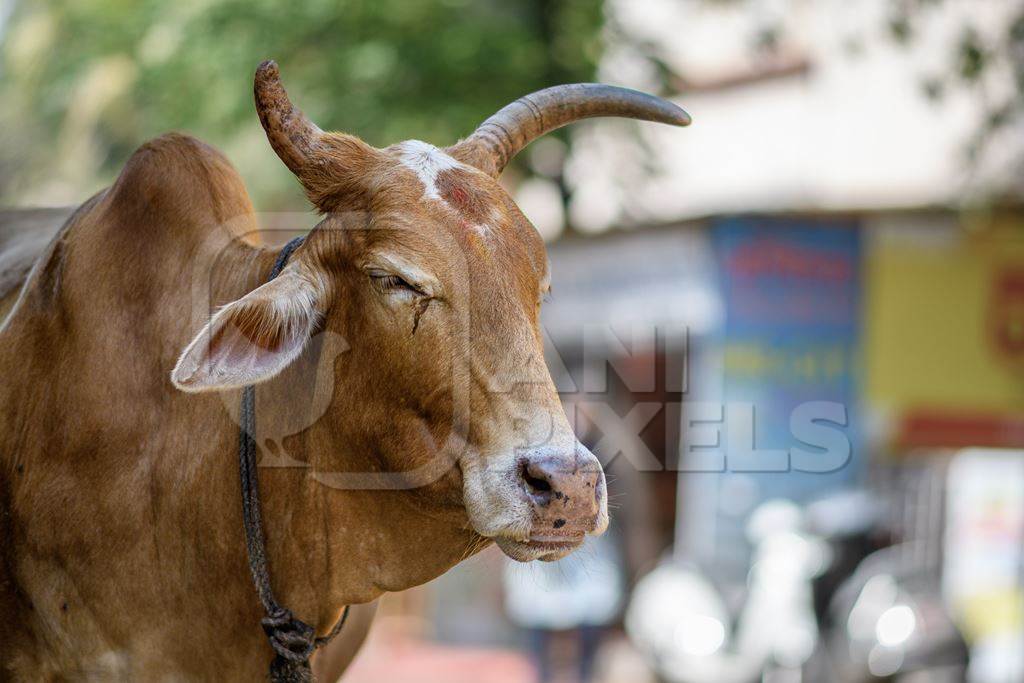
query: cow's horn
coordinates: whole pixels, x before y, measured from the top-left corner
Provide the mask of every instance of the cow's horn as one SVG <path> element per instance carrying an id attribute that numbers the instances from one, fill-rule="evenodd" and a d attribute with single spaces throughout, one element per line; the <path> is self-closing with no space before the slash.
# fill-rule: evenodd
<path id="1" fill-rule="evenodd" d="M 261 63 L 255 73 L 254 90 L 257 113 L 271 145 L 277 154 L 292 172 L 302 179 L 306 169 L 317 153 L 323 131 L 305 116 L 301 110 L 292 105 L 280 80 L 279 68 L 276 62 L 269 60 Z"/>
<path id="2" fill-rule="evenodd" d="M 481 124 L 472 135 L 450 148 L 453 155 L 496 177 L 512 158 L 533 140 L 564 125 L 581 119 L 602 116 L 623 117 L 683 126 L 690 125 L 691 117 L 678 106 L 659 98 L 630 89 L 593 83 L 554 86 L 525 96 L 504 107 Z"/>

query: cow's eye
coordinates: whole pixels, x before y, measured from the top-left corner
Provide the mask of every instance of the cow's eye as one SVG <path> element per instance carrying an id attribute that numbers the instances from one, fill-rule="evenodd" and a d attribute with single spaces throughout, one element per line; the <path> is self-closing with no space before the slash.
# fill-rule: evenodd
<path id="1" fill-rule="evenodd" d="M 401 277 L 392 273 L 384 271 L 370 270 L 369 275 L 374 285 L 383 291 L 405 291 L 409 293 L 420 295 L 424 293 L 420 288 L 415 285 L 410 283 Z"/>

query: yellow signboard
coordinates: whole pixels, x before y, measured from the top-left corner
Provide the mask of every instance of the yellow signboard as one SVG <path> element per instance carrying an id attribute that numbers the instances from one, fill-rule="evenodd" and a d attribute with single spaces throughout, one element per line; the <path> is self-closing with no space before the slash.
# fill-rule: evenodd
<path id="1" fill-rule="evenodd" d="M 865 340 L 866 396 L 871 405 L 895 415 L 919 414 L 1024 417 L 1024 214 L 1004 215 L 974 227 L 949 213 L 909 214 L 890 215 L 867 224 L 868 236 L 865 253 Z"/>

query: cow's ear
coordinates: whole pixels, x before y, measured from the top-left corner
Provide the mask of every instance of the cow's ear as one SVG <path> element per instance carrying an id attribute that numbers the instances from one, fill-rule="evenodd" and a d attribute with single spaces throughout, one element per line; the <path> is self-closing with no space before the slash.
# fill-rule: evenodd
<path id="1" fill-rule="evenodd" d="M 171 375 L 172 383 L 179 389 L 192 393 L 235 388 L 266 381 L 280 372 L 299 356 L 319 322 L 325 294 L 323 285 L 310 276 L 290 267 L 274 280 L 220 309 L 184 350 Z"/>

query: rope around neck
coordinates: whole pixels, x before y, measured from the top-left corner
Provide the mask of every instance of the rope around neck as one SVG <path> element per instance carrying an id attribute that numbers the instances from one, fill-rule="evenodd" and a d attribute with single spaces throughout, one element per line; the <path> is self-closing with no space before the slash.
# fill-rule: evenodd
<path id="1" fill-rule="evenodd" d="M 313 681 L 310 658 L 316 649 L 330 641 L 340 632 L 348 617 L 349 607 L 345 607 L 341 617 L 326 637 L 316 637 L 314 628 L 301 620 L 276 601 L 271 588 L 262 522 L 256 459 L 257 449 L 256 441 L 255 388 L 251 384 L 243 389 L 240 410 L 239 459 L 243 520 L 250 571 L 257 594 L 266 614 L 260 622 L 276 655 L 269 668 L 269 678 L 274 683 L 304 683 Z M 305 237 L 297 237 L 289 242 L 281 251 L 268 278 L 268 282 L 276 278 L 283 269 L 292 253 L 303 243 Z"/>

